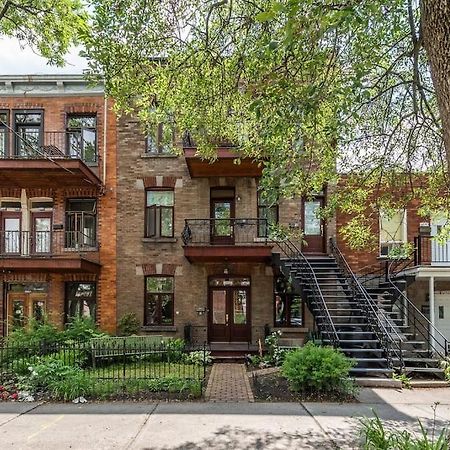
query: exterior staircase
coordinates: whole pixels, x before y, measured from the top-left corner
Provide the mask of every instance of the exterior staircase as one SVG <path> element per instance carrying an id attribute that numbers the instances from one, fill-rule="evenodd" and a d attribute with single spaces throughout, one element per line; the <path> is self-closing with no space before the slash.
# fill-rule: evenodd
<path id="1" fill-rule="evenodd" d="M 282 272 L 291 282 L 295 290 L 303 295 L 315 319 L 318 335 L 323 343 L 339 348 L 348 356 L 356 360 L 357 364 L 352 370 L 353 376 L 391 376 L 394 372 L 407 374 L 440 375 L 443 371 L 438 367 L 441 356 L 430 350 L 430 341 L 420 339 L 403 321 L 393 299 L 397 293 L 387 289 L 383 284 L 372 283 L 368 286 L 361 282 L 351 270 L 344 257 L 334 243 L 330 242 L 330 255 L 306 256 L 289 240 L 278 244 L 282 252 L 277 262 Z"/>

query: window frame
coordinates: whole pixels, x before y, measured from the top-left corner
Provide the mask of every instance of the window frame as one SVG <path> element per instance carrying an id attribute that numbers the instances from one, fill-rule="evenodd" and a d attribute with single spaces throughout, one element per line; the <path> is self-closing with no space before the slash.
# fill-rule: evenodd
<path id="1" fill-rule="evenodd" d="M 84 146 L 84 142 L 82 139 L 81 142 L 80 154 L 79 156 L 81 160 L 87 164 L 94 165 L 98 165 L 99 159 L 99 152 L 98 125 L 98 116 L 97 112 L 85 113 L 77 112 L 79 113 L 67 113 L 66 116 L 66 156 L 71 157 L 70 150 L 70 137 L 71 133 L 79 132 L 82 137 L 83 130 L 95 130 L 95 156 L 94 161 L 86 161 L 85 156 Z M 95 128 L 82 126 L 80 127 L 69 127 L 69 122 L 71 118 L 95 118 Z"/>
<path id="2" fill-rule="evenodd" d="M 175 200 L 175 192 L 174 188 L 160 187 L 145 188 L 144 205 L 144 238 L 167 238 L 169 239 L 174 237 L 175 217 L 174 218 Z M 147 192 L 151 191 L 160 192 L 172 192 L 173 200 L 173 206 L 166 206 L 158 205 L 154 204 L 150 205 L 147 204 Z M 161 233 L 162 227 L 162 218 L 161 209 L 171 209 L 172 211 L 171 219 L 172 227 L 171 226 L 172 231 L 171 235 L 164 235 Z M 149 232 L 150 226 L 149 228 L 147 219 L 148 215 L 148 210 L 153 208 L 155 209 L 155 234 L 150 234 Z"/>
<path id="3" fill-rule="evenodd" d="M 97 321 L 98 311 L 98 285 L 97 281 L 66 281 L 64 288 L 64 323 L 67 324 L 71 323 L 69 319 L 80 318 L 84 317 L 80 310 L 80 315 L 77 317 L 69 317 L 69 307 L 68 300 L 69 286 L 72 284 L 89 284 L 94 286 L 94 293 L 93 297 L 95 301 L 95 306 L 94 317 L 90 317 L 96 322 Z"/>
<path id="4" fill-rule="evenodd" d="M 11 149 L 10 156 L 14 156 L 16 158 L 21 158 L 25 155 L 21 155 L 18 151 L 19 135 L 19 128 L 25 127 L 24 124 L 17 124 L 17 115 L 24 114 L 40 114 L 40 119 L 39 126 L 37 125 L 31 124 L 31 127 L 37 128 L 39 133 L 38 146 L 42 148 L 44 140 L 44 109 L 13 109 L 12 112 L 12 127 L 14 131 L 15 136 L 14 140 L 14 144 Z"/>
<path id="5" fill-rule="evenodd" d="M 279 224 L 279 204 L 277 203 L 271 206 L 269 206 L 263 202 L 262 203 L 261 194 L 260 196 L 261 191 L 257 189 L 257 217 L 258 221 L 257 232 L 257 237 L 259 238 L 263 238 L 268 237 L 262 234 L 260 228 L 261 222 L 260 224 L 259 219 L 267 219 L 267 217 L 261 217 L 261 209 L 268 210 L 274 209 L 276 213 L 276 220 L 275 224 Z M 270 225 L 268 221 L 267 224 L 267 228 L 266 233 L 268 236 L 269 227 Z"/>
<path id="6" fill-rule="evenodd" d="M 145 137 L 145 154 L 151 156 L 177 156 L 170 148 L 169 151 L 162 151 L 168 144 L 163 144 L 164 128 L 171 125 L 166 122 L 160 122 L 155 126 L 156 147 L 156 151 L 151 150 L 149 144 L 149 139 L 150 135 L 148 133 Z M 175 141 L 175 130 L 172 125 L 171 142 L 170 144 L 173 148 Z"/>
<path id="7" fill-rule="evenodd" d="M 66 248 L 75 248 L 69 244 L 70 241 L 68 232 L 75 232 L 81 230 L 70 230 L 68 225 L 69 223 L 69 216 L 73 214 L 76 218 L 80 213 L 82 222 L 84 225 L 85 216 L 93 217 L 95 222 L 93 229 L 94 233 L 93 242 L 94 245 L 85 245 L 90 248 L 97 247 L 98 243 L 98 199 L 93 197 L 85 197 L 83 198 L 76 197 L 72 198 L 65 198 L 65 208 L 64 215 L 65 221 L 64 225 L 65 237 L 65 242 Z M 95 205 L 94 212 L 71 210 L 69 210 L 69 206 L 71 202 L 76 202 L 76 201 L 80 202 L 87 201 L 93 201 Z M 71 240 L 78 245 L 80 244 L 75 239 Z"/>
<path id="8" fill-rule="evenodd" d="M 5 146 L 4 151 L 5 149 L 4 154 L 0 154 L 0 159 L 4 158 L 8 158 L 10 155 L 10 134 L 11 136 L 10 127 L 10 119 L 11 117 L 10 110 L 6 109 L 0 109 L 0 114 L 6 114 L 6 123 L 2 124 L 1 122 L 0 124 L 0 128 L 1 130 L 5 130 L 5 140 L 4 142 Z"/>
<path id="9" fill-rule="evenodd" d="M 382 223 L 383 217 L 382 219 L 383 210 L 379 210 L 379 221 L 378 225 L 379 227 L 378 231 L 379 239 L 379 255 L 381 258 L 385 258 L 389 256 L 390 249 L 406 244 L 408 242 L 407 227 L 408 218 L 407 215 L 407 208 L 400 208 L 397 212 L 403 212 L 402 222 L 400 226 L 404 229 L 402 230 L 404 238 L 402 241 L 394 240 L 382 241 L 381 236 L 382 227 Z M 383 254 L 382 249 L 384 244 L 388 250 L 387 254 Z"/>
<path id="10" fill-rule="evenodd" d="M 175 301 L 175 279 L 174 275 L 155 274 L 153 275 L 146 275 L 144 278 L 144 304 L 143 327 L 149 327 L 172 326 L 174 325 L 175 307 L 174 309 Z M 147 290 L 147 278 L 172 278 L 172 292 L 151 292 Z M 149 295 L 157 295 L 157 321 L 153 323 L 148 323 L 147 310 L 147 305 Z M 162 302 L 161 297 L 164 296 L 168 296 L 168 294 L 171 298 L 172 306 L 172 313 L 170 323 L 162 323 Z"/>

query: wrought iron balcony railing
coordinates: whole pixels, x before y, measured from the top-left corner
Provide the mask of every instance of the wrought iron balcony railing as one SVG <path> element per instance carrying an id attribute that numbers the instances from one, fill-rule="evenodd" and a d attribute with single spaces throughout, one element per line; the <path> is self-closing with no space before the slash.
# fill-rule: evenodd
<path id="1" fill-rule="evenodd" d="M 98 159 L 97 146 L 96 140 L 91 136 L 85 136 L 82 132 L 70 131 L 58 131 L 38 132 L 21 135 L 11 131 L 7 137 L 8 145 L 2 147 L 0 140 L 0 159 L 80 159 L 87 163 L 96 163 Z"/>
<path id="2" fill-rule="evenodd" d="M 80 254 L 84 252 L 98 251 L 98 245 L 96 239 L 78 231 L 62 231 L 56 230 L 54 231 L 0 231 L 0 258 L 37 258 L 60 257 L 68 257 Z"/>
<path id="3" fill-rule="evenodd" d="M 266 219 L 246 218 L 233 218 L 231 219 L 186 219 L 184 229 L 182 233 L 182 238 L 185 245 L 268 245 L 268 223 Z"/>

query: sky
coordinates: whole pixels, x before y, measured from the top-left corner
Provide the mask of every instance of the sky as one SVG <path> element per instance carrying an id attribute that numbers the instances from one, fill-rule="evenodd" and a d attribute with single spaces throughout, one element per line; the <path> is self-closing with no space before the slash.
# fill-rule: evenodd
<path id="1" fill-rule="evenodd" d="M 66 57 L 67 63 L 65 67 L 60 68 L 48 65 L 45 59 L 37 55 L 28 47 L 22 48 L 16 39 L 0 37 L 0 75 L 39 74 L 80 74 L 87 66 L 85 60 L 78 55 L 79 49 L 73 49 Z"/>

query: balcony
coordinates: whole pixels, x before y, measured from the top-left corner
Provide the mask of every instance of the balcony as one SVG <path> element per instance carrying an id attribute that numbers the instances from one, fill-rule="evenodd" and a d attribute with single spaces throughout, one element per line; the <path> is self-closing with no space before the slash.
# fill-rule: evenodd
<path id="1" fill-rule="evenodd" d="M 435 238 L 431 236 L 417 236 L 414 240 L 415 245 L 414 262 L 415 266 L 446 266 L 450 267 L 450 239 L 443 243 L 441 243 Z"/>
<path id="2" fill-rule="evenodd" d="M 97 156 L 97 150 L 92 145 L 88 146 L 83 140 L 76 140 L 73 133 L 63 132 L 45 132 L 38 135 L 31 135 L 28 139 L 20 138 L 17 134 L 11 133 L 7 142 L 13 144 L 10 150 L 2 153 L 0 148 L 0 187 L 25 187 L 36 188 L 43 187 L 88 186 L 101 187 L 101 181 L 97 174 L 88 165 L 85 161 L 89 161 L 89 164 L 96 164 Z"/>
<path id="3" fill-rule="evenodd" d="M 272 258 L 272 246 L 267 237 L 267 220 L 251 218 L 235 218 L 231 219 L 186 219 L 182 237 L 184 244 L 184 255 L 191 263 L 220 262 L 252 262 L 269 263 Z"/>
<path id="4" fill-rule="evenodd" d="M 0 231 L 0 271 L 16 271 L 61 272 L 83 272 L 98 273 L 100 269 L 98 246 L 96 240 L 80 232 L 58 231 Z"/>
<path id="5" fill-rule="evenodd" d="M 217 150 L 217 159 L 210 161 L 206 159 L 202 159 L 197 153 L 196 147 L 184 147 L 184 154 L 186 162 L 191 178 L 210 177 L 261 177 L 263 167 L 261 163 L 249 158 L 240 158 L 233 148 L 219 147 Z M 239 163 L 236 162 L 239 159 Z"/>

